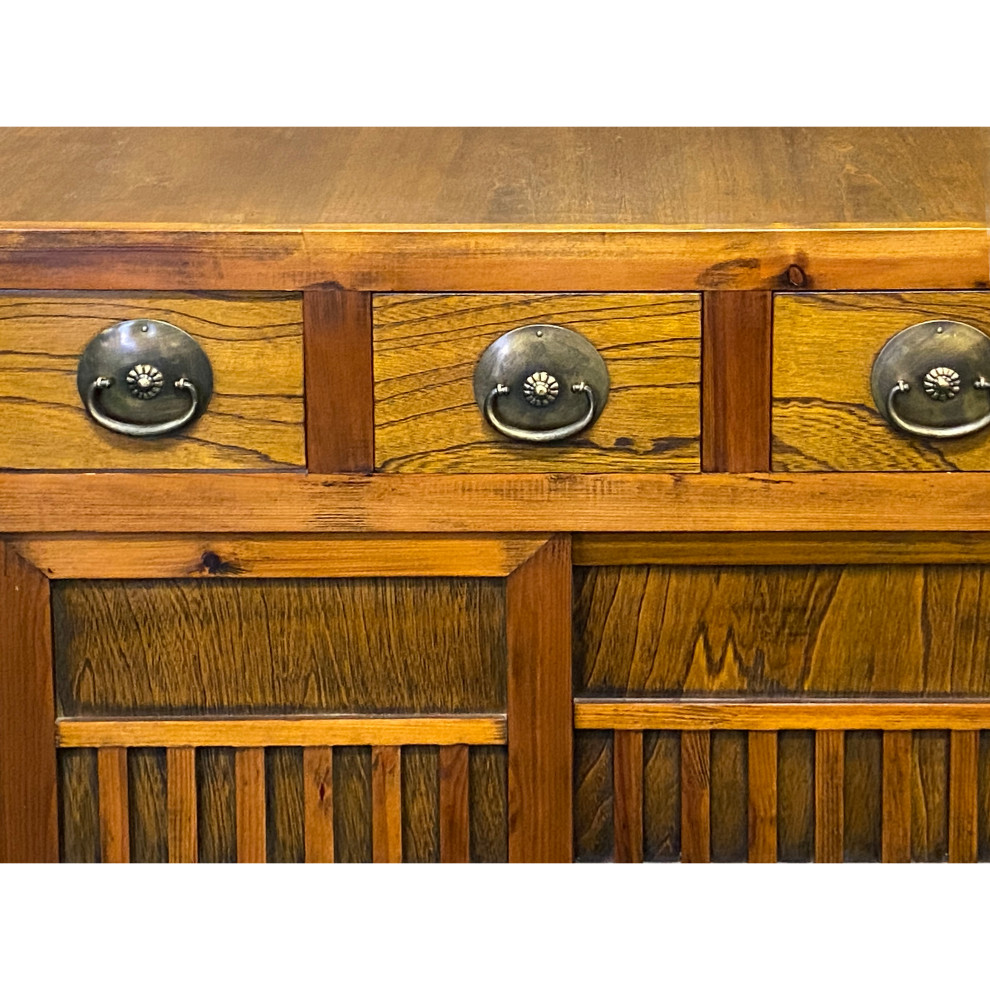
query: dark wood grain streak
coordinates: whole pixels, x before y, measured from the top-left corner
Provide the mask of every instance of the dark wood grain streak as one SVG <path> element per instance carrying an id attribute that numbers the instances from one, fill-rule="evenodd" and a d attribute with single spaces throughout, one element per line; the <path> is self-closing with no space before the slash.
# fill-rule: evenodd
<path id="1" fill-rule="evenodd" d="M 644 796 L 643 811 L 644 859 L 651 861 L 676 862 L 680 859 L 681 834 L 680 733 L 671 731 L 644 732 Z"/>
<path id="2" fill-rule="evenodd" d="M 836 730 L 820 730 L 815 733 L 814 779 L 815 783 L 815 862 L 836 863 L 843 861 L 845 845 L 845 755 L 846 733 Z"/>
<path id="3" fill-rule="evenodd" d="M 614 733 L 609 730 L 576 731 L 573 745 L 574 801 L 573 827 L 574 859 L 578 862 L 601 862 L 614 860 L 615 854 L 614 809 L 614 774 L 613 767 Z"/>
<path id="4" fill-rule="evenodd" d="M 911 819 L 911 861 L 916 862 L 946 862 L 948 857 L 950 819 L 950 733 L 946 730 L 927 730 L 912 733 L 910 793 Z"/>
<path id="5" fill-rule="evenodd" d="M 392 746 L 372 746 L 372 805 L 373 859 L 374 863 L 399 863 L 402 859 L 401 747 Z"/>
<path id="6" fill-rule="evenodd" d="M 372 838 L 371 747 L 335 747 L 334 751 L 333 768 L 334 812 L 334 852 L 336 861 L 344 863 L 372 863 L 373 842 Z"/>
<path id="7" fill-rule="evenodd" d="M 686 731 L 681 734 L 681 862 L 693 863 L 710 862 L 711 855 L 711 733 L 707 731 Z"/>
<path id="8" fill-rule="evenodd" d="M 305 861 L 304 794 L 302 748 L 270 746 L 265 748 L 266 830 L 266 861 L 270 863 L 301 863 Z"/>
<path id="9" fill-rule="evenodd" d="M 990 860 L 990 731 L 980 731 L 979 736 L 979 745 L 977 771 L 977 841 L 978 861 L 983 862 Z"/>
<path id="10" fill-rule="evenodd" d="M 470 861 L 470 799 L 469 746 L 460 745 L 439 747 L 439 840 L 441 861 L 449 863 L 465 863 Z"/>
<path id="11" fill-rule="evenodd" d="M 136 863 L 164 863 L 169 861 L 168 835 L 167 780 L 166 755 L 164 749 L 130 748 L 127 755 L 128 773 L 128 808 L 130 847 L 130 861 Z"/>
<path id="12" fill-rule="evenodd" d="M 443 861 L 444 832 L 443 817 L 443 754 L 445 749 L 457 747 L 419 745 L 401 747 L 401 780 L 402 832 L 401 839 L 402 861 L 409 863 L 431 863 Z M 463 744 L 465 778 L 463 832 L 464 855 L 460 862 L 469 862 L 469 815 L 467 786 L 467 766 L 469 746 Z"/>
<path id="13" fill-rule="evenodd" d="M 236 781 L 234 749 L 227 747 L 209 747 L 196 750 L 198 845 L 198 861 L 206 863 L 232 863 L 237 861 Z"/>
<path id="14" fill-rule="evenodd" d="M 98 801 L 98 785 L 96 761 L 96 751 L 89 749 L 62 750 L 58 754 L 59 793 L 60 860 L 67 863 L 96 863 L 100 861 L 100 839 Z"/>
<path id="15" fill-rule="evenodd" d="M 978 857 L 978 813 L 979 731 L 952 731 L 950 736 L 949 811 L 948 857 L 950 862 L 976 862 Z"/>
<path id="16" fill-rule="evenodd" d="M 776 863 L 778 856 L 778 741 L 776 732 L 749 732 L 748 737 L 747 759 L 748 777 L 748 824 L 749 862 Z"/>
<path id="17" fill-rule="evenodd" d="M 305 862 L 330 863 L 334 861 L 334 811 L 333 788 L 333 748 L 328 746 L 318 746 L 303 748 L 303 783 Z"/>
<path id="18" fill-rule="evenodd" d="M 128 863 L 130 859 L 129 808 L 127 750 L 119 746 L 97 750 L 97 767 L 99 787 L 99 811 L 101 858 L 103 863 Z"/>
<path id="19" fill-rule="evenodd" d="M 470 849 L 472 862 L 506 862 L 508 858 L 508 789 L 507 752 L 505 746 L 471 746 L 469 756 Z"/>
<path id="20" fill-rule="evenodd" d="M 843 800 L 844 822 L 843 828 L 844 860 L 848 862 L 880 862 L 882 852 L 883 786 L 883 734 L 878 731 L 861 730 L 845 732 L 845 756 L 843 776 Z"/>
<path id="21" fill-rule="evenodd" d="M 167 804 L 168 860 L 174 863 L 191 863 L 197 861 L 198 809 L 197 805 L 196 750 L 190 747 L 173 747 L 166 751 L 167 771 Z"/>
<path id="22" fill-rule="evenodd" d="M 508 676 L 507 699 L 509 782 L 509 857 L 511 862 L 565 862 L 571 860 L 572 810 L 572 739 L 573 729 L 571 663 L 571 565 L 569 537 L 555 536 L 507 579 L 507 628 Z"/>
<path id="23" fill-rule="evenodd" d="M 792 730 L 778 733 L 777 795 L 777 821 L 778 857 L 781 862 L 812 862 L 815 856 L 815 733 L 811 731 Z M 840 768 L 842 755 L 841 739 L 838 754 Z M 841 859 L 841 841 L 838 847 L 838 858 Z"/>
<path id="24" fill-rule="evenodd" d="M 370 473 L 374 470 L 374 388 L 373 377 L 371 294 L 334 289 L 314 289 L 303 292 L 303 327 L 306 392 L 306 446 L 308 470 L 313 473 L 330 474 L 351 472 Z"/>
<path id="25" fill-rule="evenodd" d="M 622 863 L 641 863 L 643 859 L 644 760 L 643 755 L 643 733 L 634 731 L 618 731 L 614 733 L 613 750 L 613 766 L 615 861 Z"/>
<path id="26" fill-rule="evenodd" d="M 770 470 L 770 391 L 772 296 L 770 292 L 706 292 L 703 297 L 702 378 L 702 470 L 708 472 L 757 472 Z"/>
<path id="27" fill-rule="evenodd" d="M 882 858 L 883 862 L 908 862 L 911 858 L 911 762 L 912 734 L 908 732 L 883 732 L 883 755 Z"/>
<path id="28" fill-rule="evenodd" d="M 51 618 L 48 580 L 11 550 L 8 545 L 0 541 L 0 862 L 50 862 L 58 860 L 57 781 L 54 742 L 54 712 L 51 654 Z"/>
<path id="29" fill-rule="evenodd" d="M 259 747 L 235 749 L 235 779 L 237 846 L 237 862 L 242 863 L 262 863 L 266 861 L 266 804 L 265 781 L 265 749 Z"/>

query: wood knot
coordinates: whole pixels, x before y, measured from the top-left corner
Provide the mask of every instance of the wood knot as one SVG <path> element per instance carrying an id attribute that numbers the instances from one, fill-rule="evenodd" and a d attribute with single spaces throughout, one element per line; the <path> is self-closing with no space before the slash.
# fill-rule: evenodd
<path id="1" fill-rule="evenodd" d="M 807 279 L 804 271 L 799 265 L 793 264 L 788 267 L 786 274 L 787 283 L 795 287 L 803 287 L 806 283 Z"/>

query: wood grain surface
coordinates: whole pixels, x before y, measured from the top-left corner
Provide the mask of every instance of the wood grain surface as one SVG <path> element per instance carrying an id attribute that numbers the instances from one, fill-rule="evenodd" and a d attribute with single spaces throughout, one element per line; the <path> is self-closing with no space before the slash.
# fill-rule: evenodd
<path id="1" fill-rule="evenodd" d="M 334 815 L 334 857 L 336 862 L 351 863 L 372 863 L 372 838 L 371 747 L 342 747 L 335 749 L 333 765 Z"/>
<path id="2" fill-rule="evenodd" d="M 126 863 L 130 861 L 129 798 L 127 756 L 127 749 L 118 747 L 97 750 L 97 768 L 99 791 L 99 816 L 101 860 L 105 863 Z"/>
<path id="3" fill-rule="evenodd" d="M 818 778 L 815 755 L 815 733 L 809 731 L 794 730 L 777 733 L 778 749 L 777 778 L 777 847 L 778 859 L 783 862 L 810 862 L 815 859 L 815 820 L 816 786 Z M 841 859 L 841 840 L 838 853 Z"/>
<path id="4" fill-rule="evenodd" d="M 574 738 L 573 761 L 574 781 L 573 785 L 574 803 L 573 825 L 574 859 L 578 862 L 600 862 L 613 860 L 615 846 L 614 791 L 614 733 L 609 730 L 576 731 Z"/>
<path id="5" fill-rule="evenodd" d="M 908 862 L 911 858 L 911 836 L 912 832 L 910 783 L 912 734 L 907 731 L 883 732 L 882 751 L 883 755 L 882 772 L 882 862 Z"/>
<path id="6" fill-rule="evenodd" d="M 445 811 L 450 811 L 449 805 L 445 805 L 444 798 L 449 796 L 449 787 L 445 789 L 444 772 L 444 752 L 456 751 L 463 756 L 462 798 L 458 798 L 458 812 L 463 811 L 463 816 L 458 815 L 457 828 L 463 847 L 463 858 L 455 861 L 467 862 L 469 855 L 469 836 L 468 775 L 469 747 L 465 745 L 450 746 L 403 746 L 401 753 L 401 846 L 403 862 L 426 863 L 444 861 L 445 840 L 450 854 L 450 829 L 445 827 Z"/>
<path id="7" fill-rule="evenodd" d="M 198 844 L 198 861 L 208 863 L 234 863 L 237 858 L 235 777 L 235 749 L 216 747 L 197 749 L 196 754 Z"/>
<path id="8" fill-rule="evenodd" d="M 978 857 L 978 813 L 979 731 L 955 731 L 950 733 L 949 818 L 948 854 L 950 862 L 975 862 Z"/>
<path id="9" fill-rule="evenodd" d="M 634 731 L 620 731 L 613 734 L 613 766 L 615 861 L 622 863 L 638 863 L 643 861 L 644 760 L 643 755 L 643 733 Z"/>
<path id="10" fill-rule="evenodd" d="M 267 805 L 265 789 L 265 750 L 259 747 L 235 749 L 235 787 L 237 862 L 242 863 L 265 863 L 267 854 Z"/>
<path id="11" fill-rule="evenodd" d="M 815 862 L 843 862 L 844 852 L 845 809 L 844 801 L 845 789 L 845 732 L 833 730 L 815 731 L 814 777 L 815 789 Z"/>
<path id="12" fill-rule="evenodd" d="M 927 471 L 986 470 L 990 464 L 990 442 L 985 431 L 962 439 L 941 441 L 912 438 L 887 424 L 873 403 L 869 378 L 875 357 L 890 337 L 913 324 L 938 319 L 952 319 L 990 331 L 990 294 L 983 292 L 936 293 L 887 293 L 786 294 L 775 297 L 774 315 L 773 404 L 773 471 Z"/>
<path id="13" fill-rule="evenodd" d="M 329 863 L 334 861 L 333 751 L 330 746 L 314 746 L 303 748 L 303 783 L 305 862 Z"/>
<path id="14" fill-rule="evenodd" d="M 191 863 L 197 861 L 198 813 L 196 778 L 196 750 L 190 747 L 175 747 L 167 749 L 167 835 L 168 861 L 176 863 Z"/>
<path id="15" fill-rule="evenodd" d="M 843 807 L 844 813 L 843 836 L 845 862 L 877 862 L 881 860 L 882 838 L 882 802 L 883 798 L 882 745 L 883 733 L 875 731 L 850 731 L 845 733 L 845 756 L 843 776 Z"/>
<path id="16" fill-rule="evenodd" d="M 60 292 L 41 295 L 0 291 L 0 412 L 6 425 L 0 444 L 0 469 L 97 470 L 211 469 L 285 471 L 305 466 L 303 443 L 302 319 L 299 296 L 276 295 L 172 293 L 145 294 Z M 91 338 L 121 320 L 152 318 L 176 325 L 197 339 L 213 366 L 214 392 L 206 413 L 188 428 L 167 438 L 146 439 L 126 437 L 97 425 L 86 413 L 76 385 L 78 359 Z"/>
<path id="17" fill-rule="evenodd" d="M 266 850 L 266 861 L 270 863 L 301 863 L 305 861 L 305 830 L 303 749 L 296 747 L 284 747 L 268 746 L 265 750 Z"/>
<path id="18" fill-rule="evenodd" d="M 950 804 L 950 731 L 927 730 L 912 733 L 910 797 L 911 813 L 911 859 L 915 862 L 947 862 L 949 851 Z"/>
<path id="19" fill-rule="evenodd" d="M 778 743 L 777 732 L 749 732 L 747 739 L 748 838 L 750 862 L 776 862 L 778 857 Z"/>
<path id="20" fill-rule="evenodd" d="M 709 862 L 712 854 L 711 803 L 711 733 L 702 729 L 681 732 L 681 861 L 689 863 Z"/>
<path id="21" fill-rule="evenodd" d="M 578 569 L 575 576 L 575 681 L 579 695 L 636 696 L 661 695 L 852 695 L 987 696 L 990 692 L 990 651 L 980 633 L 982 615 L 990 608 L 984 566 L 857 566 L 734 568 L 640 566 Z"/>
<path id="22" fill-rule="evenodd" d="M 372 746 L 372 801 L 373 859 L 374 863 L 396 863 L 402 861 L 402 848 L 401 749 L 393 746 Z"/>
<path id="23" fill-rule="evenodd" d="M 91 749 L 75 749 L 58 752 L 58 803 L 59 861 L 69 863 L 94 863 L 100 861 L 100 837 L 98 803 L 98 784 L 96 751 Z"/>
<path id="24" fill-rule="evenodd" d="M 505 706 L 505 633 L 504 584 L 493 579 L 358 579 L 340 582 L 272 579 L 264 581 L 160 582 L 58 582 L 54 598 L 56 675 L 61 712 L 67 715 L 112 715 L 293 712 L 501 712 Z"/>
<path id="25" fill-rule="evenodd" d="M 711 858 L 713 862 L 746 862 L 748 845 L 747 802 L 747 737 L 745 733 L 730 730 L 710 734 L 709 793 L 710 814 L 709 819 Z"/>
<path id="26" fill-rule="evenodd" d="M 170 821 L 168 805 L 168 772 L 166 752 L 162 749 L 132 748 L 127 751 L 128 801 L 128 813 L 130 844 L 130 861 L 136 863 L 169 863 L 170 833 Z"/>
<path id="27" fill-rule="evenodd" d="M 488 472 L 591 471 L 599 472 L 698 471 L 700 454 L 700 299 L 698 295 L 629 294 L 517 295 L 382 295 L 374 297 L 375 403 L 376 467 L 384 472 Z M 475 401 L 472 386 L 475 364 L 489 344 L 508 331 L 533 323 L 557 324 L 581 333 L 597 348 L 607 365 L 610 381 L 608 402 L 595 424 L 572 439 L 548 446 L 509 440 L 486 423 Z"/>
<path id="28" fill-rule="evenodd" d="M 644 808 L 643 812 L 644 858 L 649 861 L 677 862 L 680 857 L 681 835 L 680 733 L 667 731 L 644 732 Z"/>
<path id="29" fill-rule="evenodd" d="M 468 747 L 463 745 L 439 747 L 439 789 L 438 793 L 439 809 L 439 857 L 442 862 L 455 863 L 465 863 L 470 861 L 470 752 Z"/>
<path id="30" fill-rule="evenodd" d="M 469 753 L 469 774 L 470 782 L 469 799 L 471 820 L 470 827 L 470 849 L 472 862 L 506 862 L 508 858 L 508 764 L 506 746 L 472 746 Z"/>

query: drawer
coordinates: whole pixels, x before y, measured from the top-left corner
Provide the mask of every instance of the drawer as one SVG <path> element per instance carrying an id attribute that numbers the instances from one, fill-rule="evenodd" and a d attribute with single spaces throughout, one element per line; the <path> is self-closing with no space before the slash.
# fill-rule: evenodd
<path id="1" fill-rule="evenodd" d="M 700 297 L 696 294 L 496 294 L 462 295 L 385 294 L 374 297 L 375 444 L 377 469 L 386 472 L 477 472 L 488 473 L 562 471 L 608 473 L 645 472 L 692 472 L 700 470 Z M 557 324 L 585 335 L 604 358 L 610 379 L 609 401 L 592 427 L 570 439 L 549 444 L 521 442 L 504 437 L 484 421 L 473 394 L 472 378 L 477 361 L 487 346 L 509 330 L 534 323 Z"/>
<path id="2" fill-rule="evenodd" d="M 305 467 L 301 296 L 295 295 L 157 293 L 151 294 L 59 292 L 44 293 L 2 292 L 0 296 L 0 411 L 5 425 L 0 438 L 0 469 L 69 470 L 134 469 L 291 470 Z M 124 436 L 98 425 L 87 415 L 75 383 L 79 358 L 89 340 L 117 322 L 142 318 L 170 323 L 186 331 L 199 343 L 213 365 L 214 389 L 207 411 L 187 429 L 164 438 L 145 439 Z"/>
<path id="3" fill-rule="evenodd" d="M 889 338 L 915 323 L 948 318 L 990 333 L 990 292 L 948 292 L 781 294 L 774 301 L 773 360 L 772 466 L 774 471 L 918 471 L 987 470 L 990 466 L 990 429 L 959 439 L 935 440 L 912 437 L 889 425 L 877 410 L 871 394 L 870 378 L 873 361 Z"/>

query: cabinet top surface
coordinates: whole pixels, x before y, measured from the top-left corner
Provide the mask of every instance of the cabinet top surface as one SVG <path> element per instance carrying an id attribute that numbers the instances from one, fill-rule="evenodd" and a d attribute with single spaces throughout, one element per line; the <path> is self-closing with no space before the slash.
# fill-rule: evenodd
<path id="1" fill-rule="evenodd" d="M 145 224 L 281 226 L 328 224 L 485 224 L 804 227 L 840 223 L 869 226 L 942 223 L 983 226 L 987 224 L 990 129 L 964 128 L 153 128 L 0 128 L 0 224 Z"/>

